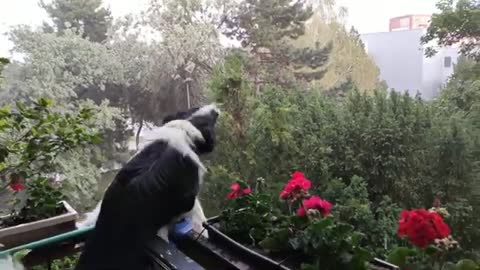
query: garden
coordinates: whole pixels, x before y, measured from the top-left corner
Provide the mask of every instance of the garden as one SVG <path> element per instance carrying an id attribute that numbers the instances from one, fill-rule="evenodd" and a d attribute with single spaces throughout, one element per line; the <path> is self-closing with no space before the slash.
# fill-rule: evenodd
<path id="1" fill-rule="evenodd" d="M 26 26 L 14 26 L 9 33 L 15 52 L 23 55 L 23 61 L 0 59 L 0 252 L 54 237 L 84 237 L 86 232 L 76 229 L 76 222 L 97 203 L 116 169 L 126 162 L 139 145 L 144 130 L 158 126 L 166 113 L 210 102 L 216 102 L 223 111 L 218 123 L 216 150 L 204 160 L 209 170 L 200 195 L 207 216 L 213 217 L 205 225 L 213 243 L 219 243 L 221 249 L 230 246 L 267 269 L 399 269 L 440 270 L 478 270 L 480 261 L 480 69 L 478 49 L 479 5 L 471 0 L 441 1 L 422 42 L 447 46 L 461 41 L 461 56 L 452 76 L 435 99 L 430 100 L 389 89 L 378 77 L 379 71 L 354 28 L 347 30 L 344 15 L 333 0 L 323 1 L 310 8 L 305 1 L 274 0 L 250 1 L 195 1 L 151 0 L 143 13 L 114 19 L 101 0 L 85 1 L 54 0 L 40 5 L 52 20 L 37 29 Z M 50 269 L 72 269 L 78 257 L 76 246 L 62 248 L 73 252 L 51 259 Z M 219 43 L 219 34 L 239 42 L 238 46 L 230 49 Z M 145 28 L 163 39 L 144 41 Z M 29 251 L 21 249 L 14 258 L 29 261 Z M 435 46 L 425 51 L 427 55 L 435 54 Z M 31 269 L 45 270 L 41 264 Z"/>

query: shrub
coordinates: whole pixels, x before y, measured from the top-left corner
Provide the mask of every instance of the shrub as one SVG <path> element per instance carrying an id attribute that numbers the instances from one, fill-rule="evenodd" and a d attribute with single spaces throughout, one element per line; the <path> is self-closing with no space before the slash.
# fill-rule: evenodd
<path id="1" fill-rule="evenodd" d="M 89 109 L 82 109 L 76 114 L 64 114 L 56 112 L 52 106 L 52 102 L 44 98 L 30 104 L 17 102 L 15 110 L 5 106 L 0 111 L 0 173 L 4 188 L 10 187 L 16 193 L 25 187 L 27 198 L 20 209 L 14 208 L 10 219 L 5 222 L 9 225 L 32 221 L 49 217 L 58 214 L 58 202 L 64 198 L 59 180 L 56 162 L 57 157 L 62 154 L 78 147 L 84 147 L 99 141 L 96 129 L 88 125 L 88 120 L 92 117 L 94 112 Z M 15 200 L 15 206 L 22 201 Z"/>

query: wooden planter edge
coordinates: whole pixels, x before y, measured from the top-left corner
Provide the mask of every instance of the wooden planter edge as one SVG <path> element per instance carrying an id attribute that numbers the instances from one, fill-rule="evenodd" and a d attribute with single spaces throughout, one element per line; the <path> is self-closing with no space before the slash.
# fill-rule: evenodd
<path id="1" fill-rule="evenodd" d="M 73 221 L 77 219 L 78 215 L 77 211 L 69 204 L 65 200 L 60 202 L 67 211 L 66 213 L 45 219 L 17 225 L 15 226 L 0 229 L 0 237 L 2 237 L 13 234 L 23 233 L 29 231 L 43 228 L 58 224 L 64 223 L 69 221 Z"/>

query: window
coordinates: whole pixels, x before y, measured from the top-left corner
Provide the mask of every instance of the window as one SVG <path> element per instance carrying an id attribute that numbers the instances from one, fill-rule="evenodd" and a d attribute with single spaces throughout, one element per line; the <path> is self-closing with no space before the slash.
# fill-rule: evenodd
<path id="1" fill-rule="evenodd" d="M 450 56 L 446 56 L 448 57 L 444 57 L 444 67 L 446 68 L 450 68 L 452 65 L 452 60 Z"/>

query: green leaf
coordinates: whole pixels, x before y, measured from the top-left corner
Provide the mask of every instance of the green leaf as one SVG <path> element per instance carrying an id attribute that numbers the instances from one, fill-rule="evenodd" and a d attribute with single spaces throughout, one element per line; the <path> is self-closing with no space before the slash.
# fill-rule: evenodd
<path id="1" fill-rule="evenodd" d="M 478 270 L 480 266 L 473 261 L 468 259 L 463 259 L 456 264 L 455 269 L 458 270 Z"/>
<path id="2" fill-rule="evenodd" d="M 416 255 L 416 251 L 412 249 L 405 247 L 399 247 L 395 249 L 388 255 L 387 261 L 393 264 L 401 267 L 405 266 L 407 258 L 411 256 L 412 256 Z"/>
<path id="3" fill-rule="evenodd" d="M 291 245 L 294 250 L 297 250 L 301 248 L 302 244 L 302 242 L 300 238 L 298 237 L 294 238 L 291 238 L 289 241 L 290 246 Z"/>
<path id="4" fill-rule="evenodd" d="M 313 232 L 316 233 L 321 233 L 328 227 L 332 225 L 333 225 L 334 221 L 332 217 L 327 217 L 316 221 L 310 226 Z"/>
<path id="5" fill-rule="evenodd" d="M 14 261 L 19 262 L 32 251 L 29 249 L 23 249 L 19 251 L 14 253 L 12 257 L 13 257 Z"/>
<path id="6" fill-rule="evenodd" d="M 52 100 L 44 98 L 41 98 L 38 100 L 38 104 L 44 107 L 48 107 L 53 105 L 55 103 Z"/>
<path id="7" fill-rule="evenodd" d="M 6 105 L 0 108 L 0 117 L 4 117 L 10 115 L 10 107 L 7 105 Z"/>
<path id="8" fill-rule="evenodd" d="M 434 246 L 430 246 L 432 245 L 428 246 L 425 250 L 425 254 L 429 256 L 430 256 L 434 255 L 440 251 L 440 249 Z"/>
<path id="9" fill-rule="evenodd" d="M 456 265 L 454 263 L 450 262 L 447 262 L 442 266 L 441 270 L 454 270 L 456 269 Z"/>

